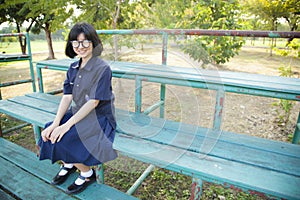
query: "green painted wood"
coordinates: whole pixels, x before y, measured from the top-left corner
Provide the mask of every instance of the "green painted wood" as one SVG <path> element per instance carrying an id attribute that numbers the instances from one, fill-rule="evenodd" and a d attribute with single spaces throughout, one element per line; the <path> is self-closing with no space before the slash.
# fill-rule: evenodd
<path id="1" fill-rule="evenodd" d="M 114 74 L 116 74 L 120 77 L 125 76 L 136 75 L 164 79 L 173 79 L 177 81 L 181 80 L 182 82 L 178 82 L 179 85 L 188 85 L 188 82 L 201 82 L 209 84 L 214 84 L 227 86 L 230 92 L 243 93 L 248 93 L 253 95 L 253 91 L 246 91 L 249 89 L 274 92 L 270 95 L 276 97 L 276 92 L 288 93 L 296 95 L 300 95 L 300 80 L 295 78 L 290 78 L 255 74 L 236 72 L 231 72 L 208 70 L 170 66 L 166 66 L 151 64 L 135 63 L 123 62 L 107 61 L 110 65 Z M 65 59 L 61 60 L 56 60 L 42 61 L 37 63 L 38 66 L 47 68 L 56 67 L 61 67 L 61 70 L 66 70 L 74 60 L 70 59 Z M 236 88 L 240 88 L 240 90 L 234 90 L 229 87 L 231 86 Z M 294 99 L 300 101 L 300 96 Z M 259 95 L 264 96 L 264 92 Z"/>
<path id="2" fill-rule="evenodd" d="M 221 141 L 235 144 L 255 149 L 263 150 L 280 154 L 294 156 L 299 158 L 300 156 L 297 152 L 299 147 L 296 145 L 289 145 L 288 143 L 251 136 L 244 134 L 236 134 L 236 133 L 221 131 L 223 132 L 215 132 L 210 129 L 189 124 L 181 123 L 155 117 L 151 117 L 147 115 L 135 113 L 123 110 L 118 109 L 116 110 L 117 114 L 118 130 L 123 133 L 132 134 L 138 137 L 150 138 L 156 136 L 162 129 L 167 131 L 165 133 L 172 132 L 174 135 L 178 132 L 182 132 L 188 136 L 185 137 L 191 138 L 198 137 L 209 138 Z M 164 135 L 168 138 L 170 136 Z M 175 135 L 170 137 L 176 137 Z"/>
<path id="3" fill-rule="evenodd" d="M 29 55 L 19 54 L 0 54 L 0 62 L 10 62 L 14 61 L 29 60 L 30 58 L 30 56 Z"/>
<path id="4" fill-rule="evenodd" d="M 292 184 L 291 191 L 285 188 L 287 186 L 284 181 L 281 186 L 285 189 L 281 189 L 277 187 L 278 181 L 282 182 L 284 180 L 292 183 L 299 184 L 300 172 L 298 169 L 300 165 L 300 146 L 292 144 L 264 139 L 251 136 L 226 132 L 213 131 L 209 129 L 158 118 L 117 109 L 116 113 L 118 125 L 118 139 L 115 140 L 114 147 L 119 150 L 124 154 L 139 160 L 160 166 L 181 173 L 187 174 L 191 176 L 201 176 L 204 180 L 216 182 L 227 185 L 236 185 L 247 190 L 256 190 L 261 192 L 284 197 L 293 197 L 294 193 L 294 185 Z M 23 119 L 32 120 L 37 117 L 24 117 L 24 112 L 30 110 L 34 112 L 40 111 L 44 114 L 53 110 L 60 100 L 60 96 L 55 96 L 38 93 L 34 93 L 21 97 L 17 97 L 7 101 L 1 101 L 0 106 L 0 113 L 2 105 L 6 109 L 5 112 L 15 112 L 12 114 L 22 116 Z M 262 188 L 264 182 L 260 183 L 258 176 L 266 177 L 270 174 L 274 174 L 278 179 L 268 179 L 271 183 Z M 218 169 L 212 169 L 213 163 L 217 166 L 225 163 L 223 174 L 213 171 Z M 211 171 L 206 171 L 196 165 L 202 166 L 201 160 L 205 160 L 208 167 L 210 165 Z M 259 180 L 245 180 L 246 172 L 256 174 L 253 178 Z M 199 160 L 199 163 L 189 162 L 191 155 Z M 176 162 L 183 158 L 188 161 L 182 161 L 180 165 Z M 165 157 L 159 158 L 161 152 L 164 152 Z M 239 172 L 242 177 L 239 179 L 235 172 Z M 38 119 L 38 123 L 42 124 L 44 120 Z M 42 108 L 48 104 L 52 105 L 48 108 Z M 6 154 L 12 156 L 12 152 Z M 292 192 L 290 196 L 286 192 Z M 48 181 L 51 178 L 49 173 Z M 144 147 L 146 151 L 141 151 Z M 13 156 L 14 159 L 19 156 Z M 20 109 L 14 109 L 20 107 Z"/>
<path id="5" fill-rule="evenodd" d="M 55 115 L 50 113 L 35 109 L 34 108 L 26 107 L 23 105 L 17 104 L 13 102 L 5 101 L 1 101 L 0 106 L 0 112 L 3 113 L 7 114 L 13 117 L 36 125 L 40 127 L 44 127 L 45 123 L 46 123 L 53 120 L 55 116 Z"/>
<path id="6" fill-rule="evenodd" d="M 0 158 L 6 158 L 7 162 L 11 163 L 15 166 L 22 169 L 22 170 L 30 172 L 31 176 L 37 177 L 47 183 L 49 188 L 54 186 L 49 185 L 52 179 L 59 170 L 59 165 L 57 164 L 52 165 L 49 160 L 39 161 L 34 153 L 2 138 L 0 138 Z M 83 199 L 111 200 L 133 200 L 138 198 L 133 197 L 106 185 L 94 183 L 86 189 L 86 190 L 79 194 L 75 195 L 76 198 Z M 65 183 L 57 187 L 62 191 L 65 191 L 68 186 L 77 178 L 77 174 L 72 174 Z"/>
<path id="7" fill-rule="evenodd" d="M 32 98 L 28 96 L 17 96 L 7 100 L 11 102 L 12 102 L 29 107 L 39 110 L 51 113 L 52 114 L 56 114 L 58 107 L 59 104 L 58 103 L 54 103 L 45 99 Z"/>
<path id="8" fill-rule="evenodd" d="M 229 187 L 233 185 L 237 186 L 249 191 L 253 190 L 289 199 L 297 199 L 300 195 L 299 185 L 300 183 L 300 177 L 285 174 L 272 171 L 266 169 L 232 161 L 214 157 L 200 153 L 189 152 L 167 145 L 163 145 L 150 141 L 117 133 L 114 144 L 114 148 L 126 155 L 144 162 L 153 164 L 158 166 L 164 168 L 191 176 L 195 176 L 210 182 L 220 183 Z"/>
<path id="9" fill-rule="evenodd" d="M 300 171 L 298 170 L 300 165 L 300 146 L 283 142 L 277 142 L 269 140 L 265 140 L 264 146 L 258 147 L 246 145 L 250 142 L 247 139 L 252 137 L 244 137 L 244 139 L 238 138 L 239 134 L 235 134 L 236 140 L 232 141 L 230 138 L 220 139 L 216 133 L 223 133 L 209 129 L 204 129 L 191 131 L 190 127 L 187 132 L 184 128 L 188 126 L 188 125 L 176 122 L 178 129 L 168 129 L 167 126 L 169 121 L 163 119 L 151 117 L 147 117 L 149 123 L 145 122 L 143 115 L 137 114 L 135 118 L 128 117 L 128 115 L 123 115 L 121 116 L 117 114 L 118 122 L 118 131 L 132 136 L 138 137 L 158 143 L 170 146 L 178 147 L 184 150 L 200 153 L 233 161 L 264 168 L 274 171 L 294 175 L 300 177 Z M 279 151 L 271 151 L 267 148 L 273 146 L 273 144 L 279 145 L 281 149 L 289 148 L 289 154 L 284 154 Z"/>
<path id="10" fill-rule="evenodd" d="M 226 139 L 214 138 L 214 132 L 208 129 L 202 129 L 198 131 L 199 127 L 194 127 L 194 130 L 190 129 L 190 125 L 185 125 L 181 123 L 177 123 L 158 118 L 151 118 L 151 124 L 148 124 L 149 116 L 138 115 L 133 117 L 129 117 L 128 113 L 122 115 L 122 111 L 117 109 L 118 126 L 118 130 L 124 133 L 133 135 L 163 144 L 174 146 L 191 151 L 205 153 L 218 157 L 259 166 L 289 174 L 293 174 L 297 172 L 297 163 L 299 163 L 299 146 L 295 145 L 291 145 L 281 142 L 275 142 L 268 140 L 259 148 L 259 146 L 248 146 L 253 142 L 248 140 L 250 137 L 241 138 L 236 136 L 236 140 Z M 31 101 L 26 97 L 19 97 L 11 99 L 15 101 L 28 104 L 33 103 L 30 106 L 44 107 L 47 108 L 47 101 Z M 287 155 L 282 153 L 282 149 L 288 149 L 291 151 Z M 273 146 L 278 146 L 280 151 L 272 151 Z M 244 154 L 240 154 L 241 151 L 253 156 L 245 156 Z M 40 124 L 44 122 L 41 120 L 35 123 Z M 20 113 L 28 112 L 23 109 Z M 14 106 L 10 106 L 17 109 L 18 105 Z M 281 164 L 284 159 L 286 164 Z M 35 103 L 42 103 L 38 106 Z M 186 126 L 188 130 L 184 130 Z M 54 109 L 57 104 L 54 104 Z M 273 158 L 271 159 L 264 159 L 266 158 Z M 30 111 L 34 113 L 36 111 Z M 131 116 L 135 115 L 131 113 Z M 221 135 L 215 135 L 219 137 Z M 266 146 L 271 148 L 266 148 Z"/>
<path id="11" fill-rule="evenodd" d="M 26 96 L 34 98 L 41 100 L 43 100 L 55 103 L 59 103 L 61 98 L 61 96 L 55 95 L 50 95 L 50 94 L 35 92 L 37 93 L 33 93 L 25 94 L 25 96 Z"/>
<path id="12" fill-rule="evenodd" d="M 14 198 L 10 195 L 1 189 L 0 190 L 0 199 L 3 200 L 15 200 L 15 198 Z"/>
<path id="13" fill-rule="evenodd" d="M 61 191 L 44 182 L 36 177 L 32 176 L 30 173 L 25 171 L 11 163 L 0 157 L 0 177 L 1 175 L 0 183 L 5 189 L 10 191 L 14 193 L 18 197 L 22 199 L 59 199 L 63 200 L 68 199 L 74 199 Z"/>

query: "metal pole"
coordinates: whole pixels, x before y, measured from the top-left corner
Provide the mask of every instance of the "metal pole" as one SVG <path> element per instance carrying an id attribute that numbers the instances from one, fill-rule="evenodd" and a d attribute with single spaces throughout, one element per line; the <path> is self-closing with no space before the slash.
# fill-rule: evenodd
<path id="1" fill-rule="evenodd" d="M 28 31 L 25 35 L 27 44 L 27 48 L 29 57 L 30 75 L 31 76 L 32 86 L 33 92 L 36 92 L 35 78 L 33 65 L 32 62 L 32 58 L 31 47 L 29 34 Z"/>
<path id="2" fill-rule="evenodd" d="M 130 188 L 126 193 L 130 195 L 134 193 L 136 190 L 141 184 L 144 180 L 151 172 L 155 167 L 155 166 L 151 164 L 151 165 L 148 166 L 148 167 L 143 173 Z"/>

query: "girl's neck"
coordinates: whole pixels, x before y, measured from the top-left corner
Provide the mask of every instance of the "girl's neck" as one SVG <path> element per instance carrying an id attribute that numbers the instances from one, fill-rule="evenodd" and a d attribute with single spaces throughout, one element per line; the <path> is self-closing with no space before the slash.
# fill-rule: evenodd
<path id="1" fill-rule="evenodd" d="M 81 58 L 81 61 L 80 68 L 84 68 L 85 66 L 92 56 L 88 56 L 90 57 Z"/>

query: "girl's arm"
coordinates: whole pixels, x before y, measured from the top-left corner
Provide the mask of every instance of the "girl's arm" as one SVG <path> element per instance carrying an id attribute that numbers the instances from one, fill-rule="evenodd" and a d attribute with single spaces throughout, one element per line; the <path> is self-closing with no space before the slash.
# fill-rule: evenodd
<path id="1" fill-rule="evenodd" d="M 70 128 L 88 115 L 92 110 L 96 108 L 99 103 L 99 100 L 96 100 L 92 99 L 88 101 L 79 109 L 79 110 L 76 114 L 71 117 L 66 123 L 54 129 L 50 137 L 50 139 L 52 143 L 59 142 L 64 135 Z"/>
<path id="2" fill-rule="evenodd" d="M 73 98 L 74 97 L 70 94 L 66 95 L 63 95 L 60 103 L 58 109 L 56 116 L 53 122 L 53 124 L 57 125 L 58 127 L 61 120 L 65 114 L 66 112 L 69 108 L 72 102 Z"/>
<path id="3" fill-rule="evenodd" d="M 52 134 L 53 130 L 59 126 L 61 120 L 68 109 L 72 101 L 73 97 L 71 94 L 67 94 L 69 95 L 63 95 L 59 105 L 57 113 L 55 118 L 52 124 L 44 130 L 42 131 L 41 135 L 44 142 L 45 142 L 50 139 L 50 135 Z"/>

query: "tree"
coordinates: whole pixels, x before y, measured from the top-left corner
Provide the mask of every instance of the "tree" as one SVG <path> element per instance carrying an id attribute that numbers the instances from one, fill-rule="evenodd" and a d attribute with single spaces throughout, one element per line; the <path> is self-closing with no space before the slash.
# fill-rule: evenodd
<path id="1" fill-rule="evenodd" d="M 86 21 L 94 25 L 95 29 L 117 29 L 128 28 L 128 24 L 124 18 L 128 16 L 128 9 L 132 4 L 129 3 L 129 0 L 113 0 L 91 1 L 83 1 L 74 1 L 77 6 L 77 8 L 81 10 L 82 14 L 75 20 L 78 21 Z M 114 59 L 117 60 L 118 56 L 119 43 L 118 40 L 117 35 L 114 35 L 113 40 L 108 42 L 113 46 L 114 52 Z M 109 40 L 104 35 L 101 40 Z"/>
<path id="2" fill-rule="evenodd" d="M 147 7 L 150 9 L 144 10 L 148 13 L 142 15 L 147 18 L 145 18 L 147 21 L 147 26 L 150 28 L 165 28 L 172 29 L 177 27 L 177 22 L 181 21 L 181 17 L 185 9 L 191 6 L 191 3 L 194 1 L 188 0 L 159 0 L 151 1 L 148 0 Z"/>
<path id="3" fill-rule="evenodd" d="M 21 33 L 22 31 L 22 27 L 24 24 L 24 22 L 28 22 L 28 26 L 25 29 L 26 32 L 29 32 L 31 28 L 35 21 L 35 17 L 27 17 L 28 13 L 29 15 L 30 10 L 25 8 L 24 7 L 26 1 L 21 0 L 15 1 L 0 0 L 1 3 L 0 8 L 0 23 L 9 22 L 15 24 L 17 33 Z M 26 42 L 25 38 L 21 37 L 19 37 L 19 41 L 22 53 L 22 54 L 26 54 Z"/>
<path id="4" fill-rule="evenodd" d="M 65 23 L 67 19 L 71 17 L 74 11 L 67 1 L 59 1 L 37 0 L 30 0 L 24 5 L 22 9 L 29 9 L 31 13 L 28 13 L 27 17 L 35 19 L 35 23 L 32 32 L 36 33 L 38 34 L 41 30 L 45 31 L 49 54 L 47 59 L 55 59 L 52 43 L 51 33 L 63 28 Z"/>
<path id="5" fill-rule="evenodd" d="M 265 23 L 265 25 L 266 29 L 275 31 L 277 30 L 278 20 L 282 17 L 285 12 L 283 8 L 284 6 L 284 1 L 280 0 L 271 0 L 273 1 L 267 0 L 249 0 L 244 2 L 244 6 L 248 8 L 249 13 L 251 13 L 256 16 L 259 16 Z"/>
<path id="6" fill-rule="evenodd" d="M 289 24 L 290 28 L 291 31 L 295 31 L 298 30 L 300 22 L 300 1 L 296 0 L 289 0 L 287 1 L 284 2 L 283 10 L 284 8 L 283 16 Z"/>
<path id="7" fill-rule="evenodd" d="M 299 27 L 300 21 L 300 1 L 296 0 L 288 0 L 284 2 L 284 5 L 282 9 L 284 10 L 283 12 L 283 16 L 281 17 L 285 18 L 289 25 L 290 29 L 290 31 L 297 31 Z M 293 38 L 289 38 L 288 41 L 287 45 L 289 45 Z"/>
<path id="8" fill-rule="evenodd" d="M 233 30 L 240 29 L 241 27 L 238 20 L 240 19 L 239 4 L 238 0 L 233 0 L 229 1 L 225 0 L 205 0 L 207 1 L 196 2 L 192 2 L 190 6 L 185 9 L 181 17 L 176 26 L 177 27 L 189 29 L 194 28 L 200 29 L 225 30 Z M 183 47 L 184 52 L 188 53 L 194 59 L 199 61 L 202 60 L 205 64 L 211 61 L 218 64 L 227 62 L 231 58 L 238 53 L 243 44 L 243 39 L 236 37 L 216 36 L 198 36 L 189 38 Z"/>
<path id="9" fill-rule="evenodd" d="M 243 2 L 245 8 L 247 8 L 249 13 L 250 13 L 255 16 L 258 16 L 265 24 L 266 29 L 270 30 L 277 31 L 279 20 L 283 18 L 288 22 L 291 31 L 294 31 L 298 29 L 298 25 L 300 20 L 300 2 L 296 0 L 271 0 L 273 1 L 265 0 L 249 0 Z M 271 48 L 270 55 L 272 55 L 272 47 L 277 45 L 275 44 L 277 43 L 273 44 L 275 39 L 272 39 L 272 43 Z M 291 43 L 292 38 L 289 38 L 287 44 Z"/>

